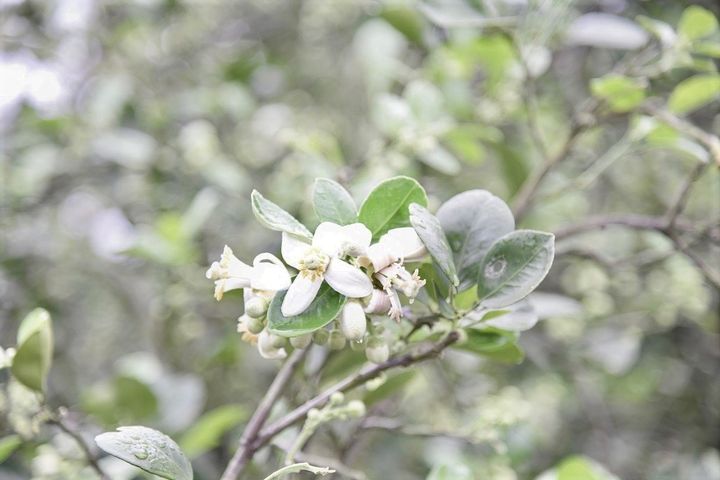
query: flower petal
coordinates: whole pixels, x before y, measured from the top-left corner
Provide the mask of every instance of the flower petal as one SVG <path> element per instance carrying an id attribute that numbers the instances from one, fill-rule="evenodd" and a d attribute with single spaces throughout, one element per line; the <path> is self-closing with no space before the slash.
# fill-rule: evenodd
<path id="1" fill-rule="evenodd" d="M 412 227 L 403 227 L 390 230 L 380 238 L 379 244 L 384 246 L 390 252 L 396 256 L 407 261 L 413 261 L 422 258 L 426 253 L 426 249 L 416 232 Z"/>
<path id="2" fill-rule="evenodd" d="M 298 315 L 305 311 L 315 298 L 323 280 L 322 276 L 317 276 L 313 277 L 300 273 L 295 278 L 288 290 L 282 304 L 281 310 L 283 315 L 287 317 Z"/>
<path id="3" fill-rule="evenodd" d="M 299 237 L 283 232 L 282 234 L 281 253 L 283 258 L 287 264 L 299 270 L 300 259 L 301 260 L 310 246 L 311 245 Z"/>
<path id="4" fill-rule="evenodd" d="M 360 269 L 349 264 L 337 258 L 332 258 L 325 273 L 325 279 L 330 286 L 339 293 L 351 298 L 359 298 L 367 296 L 371 294 L 373 289 L 371 281 Z"/>
<path id="5" fill-rule="evenodd" d="M 268 253 L 262 253 L 255 257 L 253 264 L 253 273 L 251 279 L 251 285 L 253 289 L 277 291 L 286 289 L 291 285 L 291 280 L 286 268 L 277 257 Z"/>
<path id="6" fill-rule="evenodd" d="M 345 238 L 343 234 L 343 227 L 331 222 L 322 222 L 317 228 L 313 237 L 312 246 L 317 248 L 327 255 L 331 257 L 338 255 L 343 245 Z"/>
<path id="7" fill-rule="evenodd" d="M 261 356 L 266 359 L 282 359 L 287 356 L 286 352 L 284 348 L 279 349 L 275 348 L 272 344 L 272 339 L 269 333 L 265 330 L 259 334 L 258 339 L 258 350 Z"/>
<path id="8" fill-rule="evenodd" d="M 343 239 L 343 245 L 344 253 L 355 257 L 365 255 L 372 239 L 372 233 L 366 226 L 361 223 L 357 223 L 349 225 L 343 226 L 341 232 Z"/>

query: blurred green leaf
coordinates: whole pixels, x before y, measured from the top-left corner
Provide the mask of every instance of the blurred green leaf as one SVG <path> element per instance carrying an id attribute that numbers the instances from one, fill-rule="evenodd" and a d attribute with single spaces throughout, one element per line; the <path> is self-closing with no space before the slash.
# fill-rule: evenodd
<path id="1" fill-rule="evenodd" d="M 316 297 L 310 305 L 302 314 L 290 317 L 285 317 L 280 310 L 287 291 L 282 291 L 277 293 L 272 301 L 267 314 L 269 331 L 275 334 L 286 337 L 293 337 L 313 332 L 325 326 L 336 318 L 346 301 L 346 297 L 333 290 L 327 283 L 323 283 Z"/>
<path id="2" fill-rule="evenodd" d="M 415 230 L 430 254 L 440 269 L 450 280 L 454 286 L 458 285 L 459 281 L 453 259 L 453 255 L 444 232 L 437 218 L 433 215 L 424 207 L 415 203 L 409 205 L 410 215 L 410 221 Z"/>
<path id="3" fill-rule="evenodd" d="M 382 182 L 373 189 L 360 207 L 359 220 L 371 230 L 374 239 L 376 240 L 390 229 L 410 226 L 410 220 L 409 205 L 414 202 L 427 207 L 427 196 L 422 186 L 414 179 L 403 176 L 398 176 Z"/>
<path id="4" fill-rule="evenodd" d="M 25 386 L 35 391 L 43 392 L 52 361 L 53 351 L 53 341 L 52 324 L 50 315 L 46 310 L 39 308 L 29 313 L 20 324 L 17 337 L 17 350 L 12 362 L 11 371 L 14 377 Z"/>
<path id="5" fill-rule="evenodd" d="M 0 465 L 15 452 L 23 443 L 21 437 L 18 435 L 9 435 L 0 439 Z"/>
<path id="6" fill-rule="evenodd" d="M 477 282 L 478 272 L 482 259 L 494 241 L 503 235 L 512 231 L 514 227 L 514 219 L 508 206 L 499 198 L 484 190 L 471 190 L 459 194 L 446 201 L 437 211 L 437 217 L 440 223 L 455 257 L 455 263 L 460 281 L 459 292 L 469 288 Z"/>
<path id="7" fill-rule="evenodd" d="M 517 230 L 502 237 L 493 244 L 484 259 L 479 269 L 478 296 L 483 306 L 493 309 L 505 307 L 519 301 L 533 291 L 545 277 L 551 267 L 554 256 L 554 234 L 529 230 Z"/>
<path id="8" fill-rule="evenodd" d="M 237 404 L 231 404 L 218 407 L 202 415 L 183 435 L 179 442 L 181 448 L 189 458 L 195 458 L 214 448 L 220 444 L 221 437 L 230 430 L 242 422 L 247 418 L 247 411 L 244 406 Z"/>
<path id="9" fill-rule="evenodd" d="M 116 432 L 108 432 L 98 435 L 95 439 L 98 446 L 107 453 L 150 473 L 169 480 L 193 480 L 193 473 L 191 464 L 175 442 L 168 436 L 158 431 L 142 426 L 129 426 L 127 427 L 119 427 Z"/>
<path id="10" fill-rule="evenodd" d="M 321 221 L 327 221 L 342 225 L 347 225 L 357 222 L 357 208 L 353 199 L 346 189 L 336 182 L 332 180 L 323 178 L 317 178 L 313 188 L 313 205 L 316 213 Z"/>
<path id="11" fill-rule="evenodd" d="M 426 478 L 426 480 L 474 480 L 474 477 L 470 468 L 465 465 L 456 463 L 450 464 L 449 463 L 435 466 Z"/>
<path id="12" fill-rule="evenodd" d="M 591 90 L 593 94 L 607 102 L 611 109 L 616 112 L 626 112 L 631 110 L 641 104 L 645 98 L 645 85 L 643 81 L 638 79 L 634 79 L 616 74 L 611 74 L 600 78 L 593 79 L 591 83 Z"/>
<path id="13" fill-rule="evenodd" d="M 374 390 L 367 391 L 363 397 L 363 401 L 367 407 L 391 396 L 396 393 L 408 384 L 413 378 L 416 372 L 412 370 L 408 370 L 389 377 L 384 383 Z"/>
<path id="14" fill-rule="evenodd" d="M 690 40 L 694 40 L 708 36 L 714 33 L 718 28 L 718 21 L 712 12 L 700 6 L 695 5 L 691 5 L 684 10 L 682 15 L 678 24 L 678 33 L 686 38 Z"/>
<path id="15" fill-rule="evenodd" d="M 312 238 L 311 232 L 302 224 L 290 214 L 274 203 L 264 198 L 257 190 L 253 190 L 251 197 L 252 208 L 255 216 L 262 225 L 272 230 L 284 232 L 310 239 Z"/>
<path id="16" fill-rule="evenodd" d="M 456 345 L 456 348 L 478 354 L 499 362 L 516 364 L 521 362 L 524 357 L 524 353 L 521 348 L 517 345 L 517 334 L 496 329 L 483 329 L 467 328 L 465 332 L 467 339 L 463 342 Z"/>
<path id="17" fill-rule="evenodd" d="M 710 75 L 697 75 L 689 78 L 679 83 L 672 92 L 668 100 L 668 108 L 673 112 L 679 114 L 685 114 L 697 109 L 712 101 L 720 96 L 720 76 L 712 74 Z"/>

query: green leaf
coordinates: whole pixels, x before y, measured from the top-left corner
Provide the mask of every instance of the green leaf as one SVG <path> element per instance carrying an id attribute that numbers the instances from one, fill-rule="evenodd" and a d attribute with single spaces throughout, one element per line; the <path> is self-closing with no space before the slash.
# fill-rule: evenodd
<path id="1" fill-rule="evenodd" d="M 496 329 L 481 329 L 467 328 L 465 332 L 467 339 L 461 343 L 456 344 L 456 348 L 484 356 L 497 361 L 505 363 L 520 363 L 524 357 L 524 353 L 521 348 L 517 345 L 517 334 Z"/>
<path id="2" fill-rule="evenodd" d="M 459 281 L 453 259 L 453 255 L 444 232 L 437 218 L 433 215 L 424 207 L 416 203 L 412 203 L 409 207 L 410 215 L 410 221 L 415 230 L 439 268 L 450 280 L 454 286 L 458 285 Z"/>
<path id="3" fill-rule="evenodd" d="M 462 291 L 474 285 L 477 281 L 480 264 L 485 254 L 496 239 L 514 230 L 514 218 L 507 204 L 497 197 L 484 190 L 471 190 L 458 194 L 447 201 L 437 210 L 437 217 L 444 231 L 455 258 L 455 262 L 460 282 L 458 290 Z"/>
<path id="4" fill-rule="evenodd" d="M 22 322 L 19 328 L 17 338 L 17 350 L 11 366 L 11 371 L 14 377 L 22 384 L 31 389 L 39 392 L 43 391 L 52 361 L 53 351 L 53 338 L 51 318 L 46 310 L 39 308 L 29 313 Z"/>
<path id="5" fill-rule="evenodd" d="M 0 465 L 15 452 L 23 443 L 21 437 L 18 435 L 10 435 L 0 439 Z"/>
<path id="6" fill-rule="evenodd" d="M 360 207 L 359 220 L 369 228 L 373 235 L 373 239 L 377 239 L 390 229 L 409 226 L 409 204 L 416 203 L 427 207 L 427 196 L 421 185 L 413 179 L 405 176 L 398 176 L 382 182 L 371 192 Z"/>
<path id="7" fill-rule="evenodd" d="M 389 377 L 384 383 L 374 390 L 370 390 L 364 395 L 363 400 L 366 406 L 372 405 L 394 394 L 399 390 L 400 390 L 412 380 L 416 372 L 415 370 L 408 370 Z"/>
<path id="8" fill-rule="evenodd" d="M 673 112 L 679 114 L 685 114 L 701 107 L 717 98 L 720 94 L 720 76 L 712 74 L 708 75 L 697 75 L 689 78 L 679 83 L 673 91 L 668 100 L 668 108 Z"/>
<path id="9" fill-rule="evenodd" d="M 425 479 L 427 480 L 472 480 L 475 478 L 470 468 L 463 464 L 453 463 L 451 464 L 443 464 L 435 466 Z"/>
<path id="10" fill-rule="evenodd" d="M 338 183 L 332 180 L 324 178 L 318 178 L 315 182 L 313 190 L 313 203 L 314 209 L 321 221 L 327 221 L 342 225 L 352 224 L 357 222 L 357 208 L 355 203 L 350 194 Z"/>
<path id="11" fill-rule="evenodd" d="M 718 28 L 718 21 L 712 12 L 699 6 L 694 5 L 686 8 L 683 12 L 678 24 L 678 33 L 689 40 L 694 40 L 708 36 L 714 33 Z"/>
<path id="12" fill-rule="evenodd" d="M 418 159 L 425 164 L 446 175 L 456 175 L 461 172 L 462 166 L 459 160 L 449 151 L 441 146 L 437 145 L 428 149 L 421 149 L 416 152 Z"/>
<path id="13" fill-rule="evenodd" d="M 716 42 L 707 41 L 698 43 L 693 46 L 693 52 L 700 55 L 703 55 L 715 58 L 720 58 L 720 43 Z"/>
<path id="14" fill-rule="evenodd" d="M 214 448 L 219 445 L 222 436 L 247 418 L 247 410 L 242 405 L 236 404 L 229 404 L 214 409 L 201 416 L 183 435 L 179 443 L 181 448 L 189 458 L 195 458 Z"/>
<path id="15" fill-rule="evenodd" d="M 554 255 L 554 234 L 529 230 L 518 230 L 502 237 L 494 243 L 483 260 L 479 273 L 478 290 L 478 297 L 484 307 L 493 309 L 505 307 L 519 301 L 533 291 L 545 277 L 551 267 Z"/>
<path id="16" fill-rule="evenodd" d="M 591 90 L 593 95 L 604 100 L 608 104 L 612 111 L 619 112 L 626 112 L 631 110 L 641 104 L 645 98 L 645 82 L 616 74 L 611 74 L 600 78 L 593 79 L 591 83 Z"/>
<path id="17" fill-rule="evenodd" d="M 119 427 L 116 432 L 107 432 L 94 437 L 98 447 L 109 454 L 150 473 L 169 480 L 192 480 L 193 474 L 190 462 L 173 440 L 161 432 L 142 426 Z"/>
<path id="18" fill-rule="evenodd" d="M 272 230 L 284 232 L 310 239 L 312 238 L 311 232 L 301 223 L 290 214 L 274 203 L 264 198 L 257 190 L 253 190 L 251 197 L 252 210 L 259 222 L 266 227 Z"/>
<path id="19" fill-rule="evenodd" d="M 563 460 L 557 468 L 555 479 L 560 480 L 619 480 L 618 478 L 606 471 L 603 467 L 593 460 L 582 456 L 572 456 Z"/>
<path id="20" fill-rule="evenodd" d="M 281 306 L 287 292 L 282 290 L 276 294 L 272 301 L 267 314 L 269 331 L 275 334 L 286 337 L 294 337 L 315 331 L 323 327 L 336 318 L 346 301 L 346 297 L 333 290 L 327 283 L 323 283 L 316 297 L 307 309 L 300 315 L 285 317 L 281 311 Z"/>

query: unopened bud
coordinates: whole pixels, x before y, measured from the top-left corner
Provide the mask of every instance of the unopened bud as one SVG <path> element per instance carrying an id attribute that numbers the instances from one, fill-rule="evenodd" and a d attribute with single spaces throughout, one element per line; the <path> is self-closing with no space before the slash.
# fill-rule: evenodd
<path id="1" fill-rule="evenodd" d="M 367 330 L 367 321 L 362 307 L 358 301 L 348 301 L 342 309 L 339 322 L 341 331 L 347 340 L 359 340 L 363 338 Z"/>
<path id="2" fill-rule="evenodd" d="M 338 330 L 332 330 L 329 335 L 328 341 L 328 345 L 331 350 L 340 350 L 344 348 L 346 343 L 346 339 L 342 332 Z"/>
<path id="3" fill-rule="evenodd" d="M 264 298 L 259 296 L 255 296 L 247 301 L 245 304 L 245 311 L 250 317 L 257 318 L 262 318 L 266 315 L 268 308 L 268 301 Z"/>
<path id="4" fill-rule="evenodd" d="M 365 405 L 362 401 L 358 400 L 353 400 L 348 403 L 347 408 L 349 415 L 356 417 L 361 417 L 365 415 L 366 409 Z"/>
<path id="5" fill-rule="evenodd" d="M 295 337 L 290 338 L 290 343 L 293 347 L 297 349 L 301 349 L 305 348 L 309 345 L 312 340 L 313 336 L 312 334 L 306 334 Z"/>
<path id="6" fill-rule="evenodd" d="M 277 335 L 271 334 L 271 342 L 273 347 L 277 349 L 284 348 L 287 344 L 287 339 L 284 337 Z"/>
<path id="7" fill-rule="evenodd" d="M 248 331 L 253 334 L 258 334 L 264 330 L 265 324 L 264 320 L 260 318 L 255 318 L 250 316 L 246 316 L 246 326 Z"/>
<path id="8" fill-rule="evenodd" d="M 361 341 L 349 341 L 351 350 L 358 352 L 362 351 L 364 350 L 366 345 L 364 341 L 360 340 Z"/>
<path id="9" fill-rule="evenodd" d="M 317 344 L 318 345 L 324 345 L 328 342 L 329 334 L 327 330 L 325 329 L 319 329 L 312 334 L 313 342 Z"/>
<path id="10" fill-rule="evenodd" d="M 388 360 L 389 356 L 389 348 L 387 344 L 380 338 L 374 337 L 369 340 L 367 346 L 365 350 L 366 356 L 369 361 L 373 363 L 379 364 L 384 362 Z"/>
<path id="11" fill-rule="evenodd" d="M 344 401 L 345 395 L 341 392 L 335 392 L 331 395 L 330 399 L 330 403 L 334 405 L 336 405 L 340 404 Z"/>

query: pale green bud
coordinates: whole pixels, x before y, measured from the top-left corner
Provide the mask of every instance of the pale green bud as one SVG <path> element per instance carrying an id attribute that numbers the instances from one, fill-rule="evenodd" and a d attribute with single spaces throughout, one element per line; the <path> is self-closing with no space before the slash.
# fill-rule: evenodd
<path id="1" fill-rule="evenodd" d="M 294 337 L 290 338 L 290 343 L 293 347 L 297 349 L 301 349 L 305 348 L 309 345 L 313 338 L 313 334 L 307 334 Z"/>
<path id="2" fill-rule="evenodd" d="M 348 414 L 355 417 L 360 417 L 364 416 L 366 412 L 366 408 L 364 403 L 359 400 L 351 400 L 347 406 Z"/>
<path id="3" fill-rule="evenodd" d="M 377 337 L 372 337 L 368 342 L 367 346 L 365 350 L 366 356 L 369 361 L 373 363 L 379 364 L 384 362 L 388 360 L 390 352 L 387 344 L 381 339 Z"/>
<path id="4" fill-rule="evenodd" d="M 265 324 L 264 320 L 260 318 L 256 318 L 249 316 L 247 316 L 246 326 L 248 331 L 253 334 L 258 334 L 264 330 Z"/>
<path id="5" fill-rule="evenodd" d="M 367 330 L 367 322 L 365 314 L 362 307 L 358 301 L 347 301 L 340 314 L 339 324 L 342 332 L 346 339 L 351 340 L 359 340 L 363 338 Z"/>
<path id="6" fill-rule="evenodd" d="M 361 340 L 359 341 L 350 341 L 350 347 L 352 350 L 357 352 L 364 351 L 366 345 L 364 344 L 366 343 Z"/>
<path id="7" fill-rule="evenodd" d="M 341 392 L 335 392 L 331 395 L 330 399 L 330 403 L 334 405 L 336 405 L 340 404 L 344 401 L 345 397 L 343 393 Z"/>
<path id="8" fill-rule="evenodd" d="M 269 303 L 264 297 L 257 296 L 248 300 L 245 304 L 245 311 L 248 316 L 255 318 L 263 318 L 266 314 L 268 309 Z"/>
<path id="9" fill-rule="evenodd" d="M 331 350 L 340 350 L 344 348 L 346 343 L 346 339 L 342 332 L 338 330 L 332 330 L 329 335 L 328 341 L 328 345 Z"/>
<path id="10" fill-rule="evenodd" d="M 327 330 L 325 329 L 319 329 L 312 334 L 313 336 L 313 342 L 319 345 L 324 345 L 328 342 L 329 334 Z"/>
<path id="11" fill-rule="evenodd" d="M 278 335 L 271 334 L 271 343 L 274 348 L 279 349 L 284 348 L 287 344 L 287 339 Z"/>

